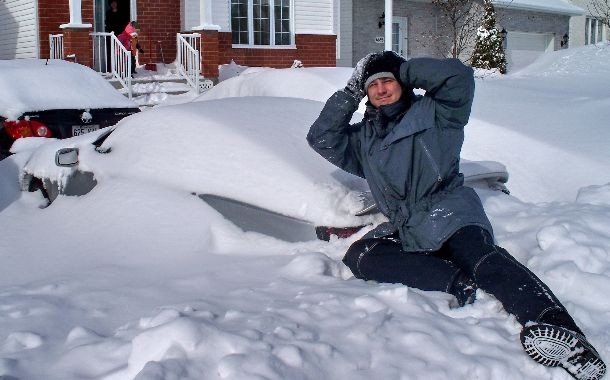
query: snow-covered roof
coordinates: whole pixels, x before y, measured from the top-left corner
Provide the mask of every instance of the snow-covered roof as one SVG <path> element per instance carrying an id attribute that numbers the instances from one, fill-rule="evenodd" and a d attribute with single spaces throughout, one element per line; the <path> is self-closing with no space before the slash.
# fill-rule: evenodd
<path id="1" fill-rule="evenodd" d="M 583 9 L 565 0 L 492 0 L 493 6 L 500 8 L 513 9 L 531 11 L 536 11 L 548 13 L 553 13 L 572 16 L 581 15 L 585 13 Z"/>
<path id="2" fill-rule="evenodd" d="M 138 106 L 118 92 L 104 79 L 92 70 L 82 65 L 61 60 L 20 59 L 18 60 L 0 60 L 0 116 L 10 119 L 16 119 L 25 112 L 58 109 L 116 108 L 134 108 Z"/>

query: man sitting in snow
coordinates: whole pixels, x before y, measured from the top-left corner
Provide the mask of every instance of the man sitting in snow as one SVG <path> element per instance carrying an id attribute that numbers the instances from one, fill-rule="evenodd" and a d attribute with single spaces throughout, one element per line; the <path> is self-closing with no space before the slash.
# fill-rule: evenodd
<path id="1" fill-rule="evenodd" d="M 538 362 L 548 366 L 561 366 L 577 379 L 599 379 L 605 374 L 606 366 L 564 307 L 545 284 L 501 247 L 495 245 L 492 228 L 475 191 L 463 185 L 463 175 L 459 173 L 460 153 L 474 95 L 473 71 L 456 59 L 415 58 L 407 61 L 392 52 L 371 53 L 359 62 L 345 88 L 333 94 L 312 126 L 307 137 L 309 143 L 316 152 L 340 168 L 366 179 L 379 209 L 390 221 L 380 225 L 350 247 L 343 260 L 357 278 L 381 282 L 400 283 L 423 290 L 444 291 L 455 296 L 460 306 L 473 302 L 477 287 L 494 295 L 523 326 L 521 341 L 528 355 Z M 364 95 L 369 95 L 363 122 L 350 125 L 350 120 Z M 412 88 L 420 88 L 426 91 L 425 96 L 415 96 Z"/>

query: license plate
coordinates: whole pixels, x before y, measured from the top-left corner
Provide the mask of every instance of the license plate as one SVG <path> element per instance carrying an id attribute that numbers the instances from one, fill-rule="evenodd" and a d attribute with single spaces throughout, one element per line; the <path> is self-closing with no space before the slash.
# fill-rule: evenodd
<path id="1" fill-rule="evenodd" d="M 89 125 L 85 126 L 72 126 L 72 135 L 75 136 L 83 135 L 84 134 L 99 130 L 99 125 Z"/>

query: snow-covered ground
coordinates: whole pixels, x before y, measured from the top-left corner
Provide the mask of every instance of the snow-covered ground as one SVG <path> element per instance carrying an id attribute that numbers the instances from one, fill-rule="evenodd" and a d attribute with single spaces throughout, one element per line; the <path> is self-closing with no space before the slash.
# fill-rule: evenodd
<path id="1" fill-rule="evenodd" d="M 391 284 L 377 284 L 353 279 L 341 262 L 342 254 L 355 239 L 288 243 L 234 229 L 197 198 L 169 187 L 116 178 L 106 181 L 85 197 L 61 197 L 44 210 L 40 193 L 20 193 L 17 183 L 18 171 L 30 156 L 26 143 L 21 151 L 0 163 L 0 378 L 37 379 L 433 379 L 571 379 L 565 371 L 539 366 L 525 355 L 518 341 L 519 325 L 493 298 L 479 291 L 475 304 L 451 310 L 450 296 Z M 552 52 L 526 70 L 501 78 L 478 79 L 475 104 L 464 147 L 464 158 L 501 161 L 509 167 L 511 196 L 485 190 L 480 193 L 495 230 L 498 242 L 547 282 L 577 320 L 607 363 L 610 359 L 610 128 L 610 68 L 610 44 Z M 225 96 L 271 95 L 323 100 L 347 78 L 342 70 L 335 70 L 337 76 L 317 83 L 303 71 L 303 84 L 269 80 L 274 74 L 252 69 L 241 74 L 261 77 L 260 84 L 244 92 L 240 76 L 223 82 L 214 91 L 227 91 Z M 282 124 L 269 124 L 269 134 L 282 134 Z M 270 87 L 269 93 L 256 93 Z"/>

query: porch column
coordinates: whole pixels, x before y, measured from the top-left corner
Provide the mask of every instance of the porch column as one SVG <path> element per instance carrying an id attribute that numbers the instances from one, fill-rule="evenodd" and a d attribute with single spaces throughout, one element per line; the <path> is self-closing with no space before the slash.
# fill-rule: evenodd
<path id="1" fill-rule="evenodd" d="M 215 30 L 204 30 L 200 32 L 202 36 L 201 58 L 202 56 L 201 68 L 203 76 L 209 79 L 217 79 L 219 75 L 219 70 L 218 66 L 220 62 L 219 45 L 219 32 Z"/>
<path id="2" fill-rule="evenodd" d="M 64 24 L 59 27 L 61 28 L 91 28 L 93 24 L 82 24 L 82 5 L 81 0 L 69 0 L 69 10 L 70 20 L 68 24 Z"/>
<path id="3" fill-rule="evenodd" d="M 196 31 L 201 30 L 214 30 L 219 31 L 221 27 L 212 23 L 212 15 L 211 0 L 200 0 L 199 15 L 200 13 L 200 24 L 192 29 Z"/>
<path id="4" fill-rule="evenodd" d="M 392 30 L 393 8 L 393 0 L 385 0 L 385 38 L 384 36 L 385 45 L 384 50 L 388 51 L 392 50 Z"/>
<path id="5" fill-rule="evenodd" d="M 218 66 L 219 64 L 219 36 L 220 26 L 212 23 L 212 0 L 200 0 L 200 25 L 193 28 L 193 31 L 200 32 L 202 36 L 201 67 L 203 76 L 207 78 L 218 78 L 219 74 Z"/>
<path id="6" fill-rule="evenodd" d="M 63 29 L 64 41 L 64 56 L 66 60 L 71 60 L 90 67 L 92 66 L 92 43 L 89 35 L 93 27 L 91 23 L 82 23 L 82 5 L 81 0 L 69 0 L 69 9 L 70 19 L 69 23 L 60 25 L 60 28 Z"/>

